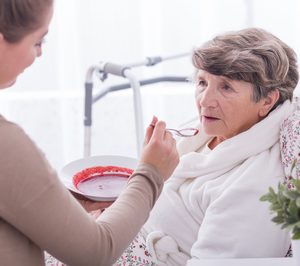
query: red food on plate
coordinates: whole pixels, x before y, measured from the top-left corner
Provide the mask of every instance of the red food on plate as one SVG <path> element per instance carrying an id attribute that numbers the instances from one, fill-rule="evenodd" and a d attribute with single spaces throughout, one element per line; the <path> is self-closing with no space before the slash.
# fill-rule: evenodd
<path id="1" fill-rule="evenodd" d="M 128 177 L 133 173 L 133 170 L 128 168 L 115 166 L 94 166 L 96 167 L 92 167 L 84 169 L 73 176 L 73 183 L 75 187 L 81 182 L 82 182 L 95 177 L 105 176 L 109 176 Z"/>

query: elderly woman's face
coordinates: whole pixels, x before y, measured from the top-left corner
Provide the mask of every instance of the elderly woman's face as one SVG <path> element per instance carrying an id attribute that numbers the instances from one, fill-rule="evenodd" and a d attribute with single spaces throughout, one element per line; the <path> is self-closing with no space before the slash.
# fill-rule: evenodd
<path id="1" fill-rule="evenodd" d="M 255 102 L 252 99 L 253 88 L 251 84 L 243 81 L 232 80 L 222 76 L 213 75 L 203 70 L 199 70 L 196 83 L 196 102 L 198 109 L 201 123 L 206 134 L 218 137 L 223 140 L 234 136 L 248 129 L 253 125 L 262 119 L 263 101 Z"/>

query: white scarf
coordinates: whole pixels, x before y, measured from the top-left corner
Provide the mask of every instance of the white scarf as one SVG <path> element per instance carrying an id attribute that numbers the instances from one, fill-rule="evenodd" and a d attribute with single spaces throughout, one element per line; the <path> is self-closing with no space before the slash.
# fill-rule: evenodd
<path id="1" fill-rule="evenodd" d="M 201 154 L 194 152 L 196 150 L 204 144 L 211 137 L 207 136 L 198 126 L 201 135 L 196 137 L 183 139 L 178 145 L 178 149 L 181 156 L 180 163 L 172 177 L 178 178 L 197 177 L 217 172 L 221 174 L 231 169 L 240 164 L 245 160 L 270 148 L 279 141 L 279 127 L 281 123 L 292 111 L 290 102 L 286 101 L 283 105 L 276 109 L 271 114 L 248 130 L 220 143 L 213 151 L 214 156 L 202 156 Z"/>
<path id="2" fill-rule="evenodd" d="M 149 234 L 147 238 L 147 244 L 151 254 L 159 265 L 184 265 L 190 257 L 199 258 L 205 258 L 213 256 L 229 257 L 258 256 L 272 256 L 271 252 L 278 252 L 278 248 L 270 246 L 270 250 L 260 251 L 251 240 L 246 245 L 243 241 L 243 230 L 239 231 L 244 215 L 236 202 L 240 197 L 244 202 L 243 208 L 250 217 L 245 218 L 246 222 L 254 215 L 248 213 L 257 211 L 257 215 L 261 214 L 262 218 L 254 218 L 254 224 L 258 219 L 263 231 L 261 235 L 270 237 L 267 241 L 280 241 L 284 242 L 280 248 L 284 249 L 288 245 L 286 235 L 282 233 L 280 227 L 272 226 L 270 219 L 265 213 L 268 208 L 265 203 L 259 202 L 259 197 L 266 192 L 268 187 L 277 183 L 283 174 L 282 167 L 280 163 L 279 136 L 280 123 L 293 112 L 293 107 L 290 101 L 286 101 L 261 121 L 253 126 L 248 130 L 224 141 L 214 148 L 208 156 L 204 154 L 195 152 L 211 138 L 200 129 L 200 135 L 190 138 L 183 139 L 177 146 L 181 155 L 180 163 L 173 175 L 167 182 L 163 192 L 152 212 L 149 220 L 145 226 L 146 230 Z M 224 236 L 221 242 L 210 238 L 217 232 L 218 224 L 228 233 L 235 223 L 236 231 L 233 237 L 234 241 Z M 233 221 L 232 216 L 242 217 L 240 221 Z M 213 212 L 218 212 L 218 217 L 214 216 Z M 264 248 L 266 243 L 261 243 Z M 253 254 L 249 250 L 253 248 Z"/>

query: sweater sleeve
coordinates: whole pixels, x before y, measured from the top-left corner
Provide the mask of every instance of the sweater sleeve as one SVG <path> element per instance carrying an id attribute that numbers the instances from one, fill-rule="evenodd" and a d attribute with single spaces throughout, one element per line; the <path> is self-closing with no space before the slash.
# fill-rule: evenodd
<path id="1" fill-rule="evenodd" d="M 0 128 L 1 134 L 0 177 L 1 181 L 0 206 L 0 217 L 40 248 L 47 251 L 60 260 L 71 266 L 76 265 L 110 265 L 121 255 L 123 251 L 135 236 L 148 217 L 150 211 L 162 190 L 163 180 L 154 167 L 146 164 L 140 164 L 130 179 L 126 188 L 115 203 L 109 208 L 96 220 L 89 216 L 81 206 L 71 195 L 59 180 L 55 172 L 51 168 L 40 151 L 19 127 L 6 121 Z"/>

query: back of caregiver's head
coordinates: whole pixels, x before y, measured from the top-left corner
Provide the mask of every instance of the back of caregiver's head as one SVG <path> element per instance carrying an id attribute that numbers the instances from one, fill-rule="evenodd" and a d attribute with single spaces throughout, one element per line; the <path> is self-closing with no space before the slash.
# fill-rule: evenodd
<path id="1" fill-rule="evenodd" d="M 278 105 L 282 103 L 286 100 L 292 98 L 294 90 L 298 82 L 299 77 L 297 63 L 297 57 L 294 50 L 274 35 L 262 29 L 256 28 L 242 29 L 244 30 L 230 32 L 217 36 L 194 51 L 193 56 L 193 63 L 196 68 L 204 70 L 212 74 L 217 75 L 224 76 L 234 80 L 241 80 L 253 84 L 253 99 L 256 103 L 262 98 L 266 97 L 269 92 L 277 89 L 279 92 L 279 98 L 273 109 Z"/>
<path id="2" fill-rule="evenodd" d="M 4 37 L 7 42 L 14 43 L 18 42 L 24 38 L 28 34 L 34 31 L 40 27 L 43 22 L 44 15 L 53 4 L 53 0 L 0 0 L 0 32 Z"/>

